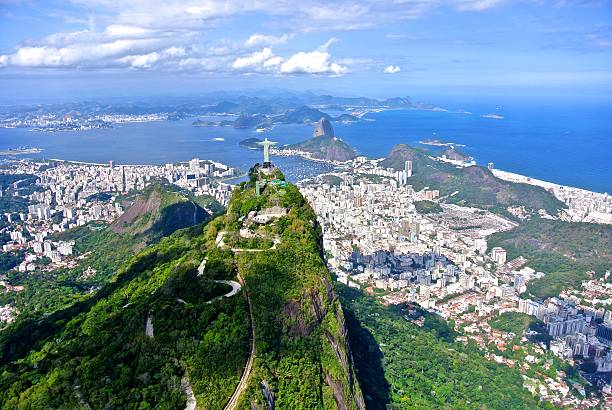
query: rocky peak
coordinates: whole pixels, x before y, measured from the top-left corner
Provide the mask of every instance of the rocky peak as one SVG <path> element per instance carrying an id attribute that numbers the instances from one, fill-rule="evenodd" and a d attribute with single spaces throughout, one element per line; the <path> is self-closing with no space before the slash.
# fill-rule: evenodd
<path id="1" fill-rule="evenodd" d="M 324 137 L 322 136 L 332 137 L 334 136 L 334 132 L 331 124 L 329 120 L 325 118 L 321 118 L 315 125 L 315 128 L 313 133 L 313 137 Z"/>

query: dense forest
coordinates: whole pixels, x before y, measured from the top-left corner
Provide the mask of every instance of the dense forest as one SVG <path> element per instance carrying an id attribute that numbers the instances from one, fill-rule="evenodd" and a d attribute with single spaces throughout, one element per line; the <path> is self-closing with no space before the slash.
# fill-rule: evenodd
<path id="1" fill-rule="evenodd" d="M 245 282 L 251 298 L 256 346 L 256 354 L 250 381 L 240 406 L 246 408 L 255 405 L 263 409 L 267 401 L 261 391 L 263 385 L 277 408 L 339 408 L 352 409 L 363 408 L 363 398 L 352 367 L 352 359 L 345 340 L 344 316 L 332 286 L 332 279 L 324 264 L 321 245 L 319 241 L 320 231 L 313 211 L 294 185 L 277 186 L 268 184 L 261 196 L 257 196 L 254 189 L 245 185 L 234 193 L 227 214 L 217 228 L 230 234 L 240 228 L 240 223 L 249 212 L 277 205 L 288 209 L 288 213 L 260 230 L 280 240 L 276 248 L 258 252 L 236 252 L 237 267 Z M 259 249 L 263 246 L 250 246 L 249 249 Z"/>
<path id="2" fill-rule="evenodd" d="M 7 408 L 44 408 L 76 407 L 85 403 L 92 408 L 178 408 L 185 405 L 186 395 L 181 389 L 181 378 L 187 377 L 198 399 L 205 407 L 221 408 L 236 385 L 246 360 L 248 345 L 246 306 L 243 297 L 215 298 L 227 292 L 228 286 L 211 281 L 233 277 L 234 272 L 227 260 L 228 255 L 217 252 L 206 253 L 201 246 L 202 230 L 201 225 L 177 233 L 131 258 L 112 281 L 90 297 L 44 318 L 19 321 L 0 336 L 0 402 Z M 206 255 L 211 268 L 202 276 L 197 276 L 197 265 Z M 154 337 L 144 335 L 147 318 L 151 318 Z"/>
<path id="3" fill-rule="evenodd" d="M 380 163 L 384 167 L 389 167 L 403 171 L 406 159 L 412 161 L 414 173 L 409 182 L 417 191 L 426 187 L 439 190 L 445 201 L 465 206 L 471 206 L 492 211 L 512 218 L 512 215 L 507 212 L 506 208 L 510 206 L 523 206 L 532 211 L 544 209 L 550 214 L 555 215 L 558 210 L 566 207 L 564 203 L 558 200 L 555 196 L 544 189 L 533 185 L 514 183 L 497 178 L 488 169 L 478 166 L 459 168 L 451 164 L 431 159 L 436 154 L 421 148 L 415 148 L 402 143 L 394 147 L 387 158 Z"/>
<path id="4" fill-rule="evenodd" d="M 588 223 L 568 222 L 538 218 L 534 218 L 522 223 L 517 227 L 509 231 L 493 234 L 488 238 L 489 248 L 500 246 L 507 250 L 509 260 L 523 255 L 529 261 L 528 266 L 539 271 L 546 273 L 545 277 L 529 282 L 528 292 L 537 297 L 546 297 L 558 295 L 560 291 L 566 288 L 579 288 L 582 281 L 588 278 L 587 272 L 592 272 L 600 278 L 607 270 L 612 270 L 612 226 Z"/>
<path id="5" fill-rule="evenodd" d="M 252 372 L 239 408 L 264 405 L 272 400 L 278 408 L 292 407 L 298 403 L 301 408 L 363 408 L 363 398 L 352 367 L 352 359 L 345 340 L 344 317 L 322 258 L 315 215 L 294 185 L 269 186 L 259 198 L 252 187 L 244 185 L 234 193 L 228 213 L 206 224 L 181 230 L 144 249 L 120 265 L 115 275 L 97 291 L 81 296 L 72 303 L 45 316 L 35 315 L 23 317 L 0 334 L 0 408 L 74 408 L 111 409 L 184 408 L 191 387 L 199 408 L 221 409 L 237 387 L 249 353 L 249 310 L 245 291 L 225 299 L 229 286 L 216 281 L 243 278 L 252 306 L 256 353 Z M 218 246 L 216 239 L 220 230 L 235 231 L 246 213 L 272 204 L 285 207 L 290 212 L 265 229 L 282 239 L 276 248 L 253 253 L 237 252 Z M 119 243 L 108 230 L 100 230 L 93 245 L 108 252 L 105 242 Z M 202 275 L 198 275 L 198 267 L 204 258 L 206 262 Z M 112 258 L 106 262 L 109 267 L 117 262 Z"/>
<path id="6" fill-rule="evenodd" d="M 405 306 L 384 306 L 373 297 L 343 285 L 338 285 L 349 328 L 349 342 L 354 354 L 358 377 L 369 409 L 378 409 L 521 409 L 554 408 L 547 403 L 538 402 L 523 386 L 523 379 L 518 371 L 485 359 L 476 345 L 472 343 L 465 344 L 454 342 L 455 332 L 441 319 L 422 311 L 417 314 L 426 316 L 422 327 L 412 322 Z"/>

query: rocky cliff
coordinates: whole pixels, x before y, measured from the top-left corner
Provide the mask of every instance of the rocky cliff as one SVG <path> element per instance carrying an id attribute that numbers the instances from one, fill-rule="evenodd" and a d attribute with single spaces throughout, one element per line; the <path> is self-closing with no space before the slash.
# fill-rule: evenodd
<path id="1" fill-rule="evenodd" d="M 315 125 L 313 137 L 303 142 L 288 146 L 287 148 L 294 149 L 310 153 L 314 158 L 331 161 L 346 161 L 354 159 L 357 155 L 355 149 L 340 139 L 334 136 L 334 132 L 330 122 L 326 118 L 321 118 Z"/>
<path id="2" fill-rule="evenodd" d="M 315 125 L 315 130 L 314 128 L 313 136 L 314 138 L 326 136 L 328 137 L 332 137 L 334 136 L 334 132 L 331 124 L 328 119 L 324 118 L 321 118 Z"/>

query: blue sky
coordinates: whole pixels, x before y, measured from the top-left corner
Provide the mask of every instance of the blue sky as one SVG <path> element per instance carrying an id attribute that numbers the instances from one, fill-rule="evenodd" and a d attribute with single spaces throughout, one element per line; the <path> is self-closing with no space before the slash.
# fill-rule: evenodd
<path id="1" fill-rule="evenodd" d="M 518 94 L 609 97 L 612 93 L 612 0 L 446 0 L 344 1 L 231 0 L 221 1 L 128 0 L 21 1 L 0 0 L 0 87 L 5 91 L 2 100 L 71 97 L 196 94 L 214 90 L 270 87 L 322 90 L 348 95 L 389 96 L 393 95 Z"/>

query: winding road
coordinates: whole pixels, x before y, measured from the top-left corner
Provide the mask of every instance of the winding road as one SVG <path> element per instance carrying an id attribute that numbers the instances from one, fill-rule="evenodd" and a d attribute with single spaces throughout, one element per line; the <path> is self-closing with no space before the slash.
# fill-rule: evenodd
<path id="1" fill-rule="evenodd" d="M 224 408 L 224 410 L 234 410 L 238 404 L 240 396 L 248 385 L 248 381 L 253 365 L 255 354 L 255 336 L 253 323 L 252 308 L 251 302 L 248 293 L 245 288 L 244 294 L 247 302 L 249 313 L 249 317 L 250 345 L 251 343 L 249 357 L 239 383 L 230 399 Z M 245 283 L 239 273 L 238 278 L 241 283 Z"/>
<path id="2" fill-rule="evenodd" d="M 247 386 L 249 377 L 251 373 L 255 355 L 255 336 L 252 304 L 247 291 L 245 287 L 243 294 L 247 302 L 247 306 L 249 315 L 249 336 L 250 350 L 248 359 L 238 384 L 234 392 L 223 409 L 225 410 L 232 410 L 236 409 L 240 398 Z M 226 294 L 219 297 L 231 297 L 244 287 L 245 283 L 241 275 L 237 273 L 238 282 L 222 280 L 215 280 L 215 282 L 232 285 L 232 290 Z M 222 231 L 217 235 L 216 242 L 216 246 L 221 248 L 225 246 L 223 240 L 226 232 Z M 204 258 L 198 268 L 198 276 L 204 275 L 207 259 Z M 255 250 L 231 249 L 235 252 L 247 251 L 262 251 L 260 250 Z M 207 303 L 211 303 L 218 298 L 215 298 Z M 275 248 L 277 243 L 275 240 L 274 246 Z"/>

